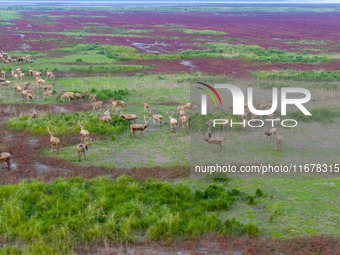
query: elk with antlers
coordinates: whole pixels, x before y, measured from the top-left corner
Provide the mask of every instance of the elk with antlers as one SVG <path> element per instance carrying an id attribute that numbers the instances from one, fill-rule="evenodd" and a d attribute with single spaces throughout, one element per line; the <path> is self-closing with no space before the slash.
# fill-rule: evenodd
<path id="1" fill-rule="evenodd" d="M 174 118 L 173 117 L 174 113 L 173 113 L 170 115 L 167 111 L 167 114 L 169 118 L 171 128 L 171 132 L 176 132 L 177 123 L 178 123 L 176 119 Z"/>
<path id="2" fill-rule="evenodd" d="M 58 156 L 59 154 L 59 149 L 60 143 L 60 139 L 54 136 L 54 132 L 50 131 L 48 126 L 47 129 L 47 130 L 50 135 L 51 153 L 52 152 L 54 147 L 56 148 L 57 152 Z"/>
<path id="3" fill-rule="evenodd" d="M 127 120 L 129 124 L 131 120 L 132 121 L 136 124 L 136 120 L 138 117 L 137 115 L 133 114 L 124 114 L 122 111 L 120 114 L 120 118 L 123 118 Z"/>
<path id="4" fill-rule="evenodd" d="M 89 131 L 85 130 L 85 127 L 87 123 L 87 122 L 86 120 L 85 124 L 83 124 L 78 121 L 78 123 L 77 123 L 80 127 L 81 128 L 80 132 L 81 138 L 81 142 L 83 142 L 83 141 L 88 139 L 89 137 Z"/>
<path id="5" fill-rule="evenodd" d="M 159 123 L 160 126 L 162 124 L 163 116 L 160 114 L 155 114 L 155 115 L 150 112 L 150 113 L 147 115 L 151 117 L 152 120 L 153 118 L 153 123 L 155 127 L 155 125 L 156 119 Z"/>
<path id="6" fill-rule="evenodd" d="M 83 153 L 85 160 L 86 158 L 85 151 L 88 150 L 88 144 L 79 144 L 77 148 L 79 162 L 81 162 L 81 159 Z"/>
<path id="7" fill-rule="evenodd" d="M 200 130 L 199 133 L 203 136 L 203 140 L 207 142 L 208 143 L 209 143 L 211 151 L 212 153 L 212 145 L 215 144 L 219 145 L 220 147 L 220 153 L 222 149 L 223 148 L 225 152 L 224 142 L 225 138 L 223 137 L 212 137 L 210 132 L 207 137 L 206 133 L 202 134 Z"/>
<path id="8" fill-rule="evenodd" d="M 8 166 L 8 170 L 12 169 L 11 168 L 11 162 L 10 164 L 11 154 L 6 152 L 2 152 L 1 154 L 0 152 L 0 163 L 2 162 L 6 162 Z"/>
<path id="9" fill-rule="evenodd" d="M 146 119 L 146 116 L 144 116 L 144 119 L 145 123 L 143 124 L 131 124 L 130 127 L 130 134 L 132 139 L 132 134 L 135 138 L 135 132 L 137 131 L 141 131 L 141 135 L 143 136 L 143 131 L 147 128 L 149 124 L 149 120 Z"/>

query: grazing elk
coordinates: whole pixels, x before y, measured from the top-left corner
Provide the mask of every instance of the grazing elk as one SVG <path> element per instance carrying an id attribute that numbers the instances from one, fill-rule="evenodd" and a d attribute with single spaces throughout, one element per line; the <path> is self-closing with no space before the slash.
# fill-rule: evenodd
<path id="1" fill-rule="evenodd" d="M 180 118 L 182 124 L 182 128 L 184 129 L 188 129 L 189 127 L 189 116 L 185 115 L 181 115 Z"/>
<path id="2" fill-rule="evenodd" d="M 26 90 L 22 91 L 22 94 L 24 98 L 26 98 L 28 104 L 30 101 L 30 100 L 34 101 L 33 91 L 32 90 L 28 91 L 29 90 Z"/>
<path id="3" fill-rule="evenodd" d="M 2 152 L 1 154 L 0 152 L 0 163 L 2 162 L 6 162 L 8 166 L 8 170 L 12 169 L 11 168 L 11 162 L 10 164 L 11 154 L 6 152 Z"/>
<path id="4" fill-rule="evenodd" d="M 119 116 L 121 117 L 119 118 L 123 118 L 128 121 L 129 125 L 131 120 L 132 121 L 136 124 L 136 120 L 138 117 L 137 115 L 133 114 L 124 114 L 122 111 Z"/>
<path id="5" fill-rule="evenodd" d="M 10 87 L 11 83 L 11 82 L 7 80 L 3 82 L 2 81 L 1 86 Z"/>
<path id="6" fill-rule="evenodd" d="M 97 116 L 100 122 L 107 122 L 109 125 L 112 121 L 112 120 L 111 116 L 105 116 L 107 115 L 102 116 L 98 115 Z"/>
<path id="7" fill-rule="evenodd" d="M 68 99 L 69 101 L 69 103 L 71 98 L 74 99 L 74 92 L 67 92 L 61 91 L 60 93 L 60 97 L 63 102 L 64 102 L 65 99 Z"/>
<path id="8" fill-rule="evenodd" d="M 149 104 L 147 104 L 147 100 L 145 100 L 144 103 L 144 112 L 149 112 Z"/>
<path id="9" fill-rule="evenodd" d="M 209 143 L 211 151 L 212 153 L 212 145 L 215 144 L 220 146 L 220 153 L 223 147 L 224 151 L 225 153 L 225 149 L 224 142 L 225 138 L 223 137 L 212 137 L 210 132 L 207 137 L 206 133 L 202 134 L 200 130 L 199 133 L 203 136 L 203 140 L 207 142 L 208 143 Z"/>
<path id="10" fill-rule="evenodd" d="M 85 151 L 88 150 L 88 144 L 79 144 L 77 148 L 79 162 L 81 162 L 81 159 L 83 153 L 85 160 L 86 158 Z"/>
<path id="11" fill-rule="evenodd" d="M 277 130 L 276 128 L 271 128 L 269 129 L 265 129 L 263 130 L 263 134 L 267 136 L 269 138 L 273 138 L 273 140 L 276 134 Z"/>
<path id="12" fill-rule="evenodd" d="M 153 118 L 153 123 L 155 127 L 155 125 L 156 119 L 159 123 L 160 126 L 162 124 L 163 116 L 161 114 L 157 114 L 153 115 L 151 112 L 147 115 L 151 117 L 152 120 Z"/>
<path id="13" fill-rule="evenodd" d="M 49 90 L 52 90 L 55 84 L 54 83 L 53 81 L 52 85 L 47 85 L 42 88 L 46 91 Z"/>
<path id="14" fill-rule="evenodd" d="M 168 115 L 171 128 L 171 132 L 176 132 L 177 123 L 178 123 L 176 119 L 174 118 L 173 117 L 174 113 L 173 112 L 170 116 L 169 113 L 166 114 Z"/>
<path id="15" fill-rule="evenodd" d="M 86 120 L 85 124 L 83 124 L 79 122 L 77 123 L 80 127 L 81 128 L 80 132 L 81 138 L 81 142 L 88 140 L 89 136 L 89 131 L 85 130 L 85 127 L 87 123 L 87 122 Z"/>
<path id="16" fill-rule="evenodd" d="M 143 136 L 143 131 L 148 127 L 149 123 L 149 122 L 147 119 L 146 121 L 146 116 L 144 116 L 144 119 L 145 123 L 143 124 L 132 124 L 130 125 L 130 129 L 131 139 L 133 134 L 134 138 L 135 136 L 135 132 L 137 131 L 141 131 L 141 136 Z M 150 120 L 152 118 L 149 119 Z"/>
<path id="17" fill-rule="evenodd" d="M 103 102 L 102 101 L 98 101 L 96 102 L 91 102 L 91 103 L 93 107 L 93 111 L 94 111 L 99 108 L 101 111 L 103 107 Z"/>
<path id="18" fill-rule="evenodd" d="M 113 97 L 111 100 L 111 107 L 116 109 L 114 110 L 116 111 L 118 110 L 118 106 L 122 107 L 122 110 L 126 109 L 125 108 L 125 102 L 120 100 L 116 100 L 116 102 Z"/>
<path id="19" fill-rule="evenodd" d="M 47 130 L 50 135 L 51 153 L 52 152 L 54 147 L 56 148 L 57 152 L 58 156 L 59 154 L 60 139 L 56 137 L 55 137 L 53 132 L 49 130 L 49 127 L 47 127 Z"/>
<path id="20" fill-rule="evenodd" d="M 79 102 L 82 102 L 82 98 L 83 100 L 87 94 L 87 92 L 82 93 L 84 94 L 79 93 L 75 93 L 74 96 L 74 98 L 79 100 Z"/>

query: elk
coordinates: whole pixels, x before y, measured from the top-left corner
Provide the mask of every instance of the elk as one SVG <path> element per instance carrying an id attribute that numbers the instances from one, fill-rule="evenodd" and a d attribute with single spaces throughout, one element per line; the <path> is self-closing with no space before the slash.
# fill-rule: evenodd
<path id="1" fill-rule="evenodd" d="M 283 137 L 280 135 L 278 135 L 276 139 L 277 147 L 278 147 L 278 151 L 282 151 Z"/>
<path id="2" fill-rule="evenodd" d="M 159 123 L 160 126 L 162 124 L 163 116 L 161 114 L 157 114 L 153 115 L 151 112 L 147 115 L 151 117 L 152 120 L 153 118 L 153 123 L 155 127 L 155 125 L 156 119 Z"/>
<path id="3" fill-rule="evenodd" d="M 34 108 L 33 111 L 29 112 L 29 116 L 32 118 L 36 118 L 38 114 L 36 111 L 36 108 Z"/>
<path id="4" fill-rule="evenodd" d="M 1 77 L 5 78 L 6 76 L 6 72 L 2 70 L 1 69 L 1 74 L 0 72 Z"/>
<path id="5" fill-rule="evenodd" d="M 8 166 L 8 170 L 12 169 L 11 168 L 10 160 L 11 158 L 11 154 L 6 152 L 2 152 L 1 154 L 0 152 L 0 163 L 2 162 L 6 162 Z"/>
<path id="6" fill-rule="evenodd" d="M 55 80 L 55 75 L 53 73 L 49 76 L 48 77 L 51 81 Z"/>
<path id="7" fill-rule="evenodd" d="M 147 119 L 146 121 L 146 116 L 144 116 L 144 119 L 145 123 L 143 124 L 132 124 L 130 125 L 130 129 L 131 139 L 133 134 L 134 138 L 135 136 L 135 132 L 137 131 L 141 131 L 141 136 L 143 136 L 143 131 L 148 127 L 149 123 L 149 122 Z M 152 118 L 149 119 L 150 120 Z"/>
<path id="8" fill-rule="evenodd" d="M 1 86 L 5 86 L 9 87 L 11 84 L 11 82 L 7 80 L 3 82 L 2 81 Z"/>
<path id="9" fill-rule="evenodd" d="M 85 151 L 88 150 L 88 144 L 79 144 L 77 148 L 79 162 L 81 162 L 82 153 L 83 155 L 84 153 L 84 158 L 86 159 Z"/>
<path id="10" fill-rule="evenodd" d="M 72 98 L 74 98 L 74 93 L 72 92 L 67 92 L 61 91 L 60 94 L 60 96 L 63 102 L 64 102 L 65 99 L 68 99 L 70 103 L 70 98 L 74 99 Z"/>
<path id="11" fill-rule="evenodd" d="M 97 116 L 100 122 L 107 122 L 109 125 L 112 121 L 112 120 L 111 116 L 104 116 L 106 115 L 102 116 L 98 115 Z"/>
<path id="12" fill-rule="evenodd" d="M 263 130 L 263 134 L 267 136 L 268 138 L 272 138 L 273 135 L 273 140 L 276 134 L 277 130 L 276 128 L 271 128 L 269 129 L 265 129 Z"/>
<path id="13" fill-rule="evenodd" d="M 29 93 L 33 91 L 30 91 L 24 90 L 23 92 L 22 90 L 22 94 L 25 99 L 26 97 L 26 99 L 29 104 L 30 98 L 33 102 L 34 101 L 34 97 L 32 93 Z"/>
<path id="14" fill-rule="evenodd" d="M 85 130 L 85 126 L 87 123 L 86 121 L 85 124 L 83 124 L 79 122 L 77 124 L 79 125 L 81 129 L 80 132 L 81 138 L 81 142 L 83 142 L 83 141 L 88 139 L 89 137 L 89 131 Z"/>
<path id="15" fill-rule="evenodd" d="M 110 116 L 110 114 L 109 109 L 106 109 L 106 111 L 104 113 L 105 116 Z"/>
<path id="16" fill-rule="evenodd" d="M 52 152 L 54 147 L 55 147 L 57 151 L 57 155 L 59 155 L 59 154 L 60 139 L 56 137 L 55 137 L 53 132 L 49 130 L 49 127 L 47 127 L 47 130 L 50 135 L 51 153 Z"/>
<path id="17" fill-rule="evenodd" d="M 147 100 L 144 100 L 144 112 L 149 112 L 149 104 L 147 104 Z"/>
<path id="18" fill-rule="evenodd" d="M 25 74 L 24 73 L 20 73 L 19 76 L 21 80 L 25 77 Z"/>
<path id="19" fill-rule="evenodd" d="M 116 100 L 116 102 L 113 97 L 111 100 L 112 109 L 113 108 L 115 108 L 116 112 L 119 105 L 120 106 L 122 107 L 122 110 L 126 109 L 125 108 L 125 102 L 120 100 Z"/>
<path id="20" fill-rule="evenodd" d="M 191 104 L 189 103 L 181 103 L 180 102 L 179 107 L 183 107 L 183 109 L 190 109 L 191 108 Z"/>
<path id="21" fill-rule="evenodd" d="M 49 90 L 52 90 L 55 84 L 54 83 L 53 81 L 52 85 L 47 85 L 42 88 L 46 91 Z"/>
<path id="22" fill-rule="evenodd" d="M 171 128 L 171 132 L 176 132 L 177 123 L 178 123 L 176 119 L 174 118 L 173 117 L 174 113 L 173 112 L 170 116 L 169 113 L 167 113 L 167 114 L 169 118 Z"/>
<path id="23" fill-rule="evenodd" d="M 82 102 L 82 99 L 85 98 L 86 94 L 87 96 L 87 92 L 82 93 L 84 94 L 79 93 L 75 93 L 74 95 L 75 97 L 74 98 L 79 100 L 79 102 Z"/>
<path id="24" fill-rule="evenodd" d="M 43 91 L 42 93 L 43 95 L 44 100 L 46 97 L 52 97 L 53 96 L 53 92 L 51 91 Z"/>
<path id="25" fill-rule="evenodd" d="M 46 80 L 42 79 L 39 77 L 38 78 L 37 76 L 36 81 L 39 86 L 45 84 L 46 82 Z"/>
<path id="26" fill-rule="evenodd" d="M 212 137 L 210 132 L 207 137 L 206 133 L 202 134 L 200 130 L 199 133 L 203 136 L 203 140 L 207 142 L 208 143 L 209 143 L 211 151 L 212 153 L 212 145 L 215 144 L 219 145 L 220 147 L 220 151 L 219 151 L 220 153 L 223 147 L 224 151 L 225 152 L 224 142 L 225 138 L 221 137 Z"/>
<path id="27" fill-rule="evenodd" d="M 15 88 L 16 93 L 18 93 L 24 90 L 24 88 L 22 86 L 18 85 L 16 85 Z"/>
<path id="28" fill-rule="evenodd" d="M 29 71 L 29 75 L 32 77 L 34 75 L 35 71 L 31 68 Z"/>
<path id="29" fill-rule="evenodd" d="M 89 91 L 88 93 L 90 101 L 96 101 L 97 99 L 95 94 L 91 94 Z"/>
<path id="30" fill-rule="evenodd" d="M 99 101 L 95 102 L 91 102 L 91 103 L 93 107 L 93 111 L 95 111 L 98 107 L 101 111 L 103 107 L 103 102 L 102 101 Z"/>
<path id="31" fill-rule="evenodd" d="M 189 125 L 189 116 L 183 115 L 180 116 L 180 117 L 182 125 L 183 130 L 184 129 L 188 129 Z"/>
<path id="32" fill-rule="evenodd" d="M 133 121 L 136 125 L 136 120 L 138 117 L 137 115 L 133 114 L 124 114 L 122 111 L 119 116 L 121 117 L 119 118 L 123 118 L 126 119 L 130 124 L 130 121 Z"/>

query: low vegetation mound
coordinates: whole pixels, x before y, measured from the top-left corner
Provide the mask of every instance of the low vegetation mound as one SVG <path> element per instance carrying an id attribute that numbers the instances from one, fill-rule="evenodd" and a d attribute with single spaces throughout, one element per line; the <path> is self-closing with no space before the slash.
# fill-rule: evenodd
<path id="1" fill-rule="evenodd" d="M 14 185 L 0 187 L 0 197 L 2 202 L 0 206 L 0 237 L 10 242 L 21 242 L 20 249 L 28 250 L 33 254 L 63 254 L 70 253 L 79 245 L 99 243 L 122 242 L 134 242 L 140 240 L 162 240 L 170 242 L 178 237 L 191 237 L 206 234 L 219 234 L 227 236 L 236 236 L 245 235 L 252 238 L 259 234 L 258 228 L 252 224 L 243 224 L 234 219 L 229 219 L 225 213 L 235 201 L 249 201 L 249 196 L 235 189 L 228 191 L 221 185 L 213 184 L 202 191 L 198 190 L 192 191 L 188 186 L 181 184 L 162 182 L 152 179 L 142 182 L 133 179 L 127 176 L 122 176 L 115 180 L 107 178 L 97 178 L 89 180 L 84 180 L 80 177 L 67 180 L 60 178 L 56 179 L 53 183 L 45 184 L 38 181 L 24 182 Z"/>

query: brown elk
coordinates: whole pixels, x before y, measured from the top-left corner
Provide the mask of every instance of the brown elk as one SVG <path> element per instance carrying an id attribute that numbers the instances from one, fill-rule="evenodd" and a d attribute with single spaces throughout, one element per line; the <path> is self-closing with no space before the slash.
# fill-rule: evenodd
<path id="1" fill-rule="evenodd" d="M 87 96 L 87 92 L 82 93 L 84 94 L 79 93 L 75 93 L 74 96 L 74 98 L 79 100 L 79 102 L 82 102 L 82 99 L 85 98 L 86 94 Z"/>
<path id="2" fill-rule="evenodd" d="M 12 169 L 11 168 L 11 162 L 10 164 L 11 154 L 6 152 L 2 152 L 1 154 L 0 152 L 0 163 L 2 162 L 6 162 L 8 166 L 8 170 Z"/>
<path id="3" fill-rule="evenodd" d="M 30 100 L 34 101 L 33 91 L 31 90 L 27 91 L 29 90 L 26 90 L 22 91 L 22 94 L 25 99 L 26 97 L 26 99 L 29 104 Z"/>
<path id="4" fill-rule="evenodd" d="M 81 142 L 83 142 L 83 141 L 88 139 L 89 137 L 89 131 L 85 130 L 85 127 L 87 123 L 87 122 L 86 120 L 85 124 L 83 124 L 79 122 L 77 123 L 80 127 L 81 128 L 80 132 L 81 138 Z"/>
<path id="5" fill-rule="evenodd" d="M 47 130 L 50 135 L 51 153 L 52 152 L 54 147 L 56 148 L 57 152 L 58 156 L 59 154 L 60 139 L 56 137 L 55 137 L 53 132 L 49 130 L 49 127 L 47 127 Z"/>
<path id="6" fill-rule="evenodd" d="M 145 123 L 143 124 L 131 124 L 130 127 L 130 134 L 132 139 L 132 134 L 135 138 L 135 132 L 137 131 L 141 131 L 141 136 L 143 136 L 143 131 L 148 127 L 149 123 L 149 122 L 146 118 L 146 116 L 144 116 L 144 119 Z"/>
<path id="7" fill-rule="evenodd" d="M 1 74 L 0 72 L 1 77 L 5 78 L 6 76 L 6 71 L 1 70 Z"/>
<path id="8" fill-rule="evenodd" d="M 54 83 L 53 81 L 52 85 L 47 85 L 42 88 L 46 91 L 49 90 L 52 90 L 55 84 Z"/>
<path id="9" fill-rule="evenodd" d="M 95 102 L 91 102 L 91 103 L 93 107 L 93 111 L 95 111 L 98 107 L 101 111 L 103 107 L 103 102 L 102 101 L 99 101 Z"/>
<path id="10" fill-rule="evenodd" d="M 178 123 L 176 119 L 174 118 L 173 117 L 174 113 L 171 114 L 171 116 L 168 112 L 167 114 L 169 118 L 171 128 L 171 132 L 176 132 L 177 123 Z"/>
<path id="11" fill-rule="evenodd" d="M 145 100 L 144 103 L 144 112 L 149 112 L 149 104 L 147 104 L 147 100 Z"/>
<path id="12" fill-rule="evenodd" d="M 220 153 L 222 149 L 223 148 L 225 152 L 225 148 L 224 143 L 225 138 L 221 137 L 212 137 L 210 132 L 207 137 L 206 133 L 202 134 L 200 130 L 199 133 L 203 136 L 203 140 L 207 142 L 208 143 L 209 143 L 211 151 L 212 153 L 212 145 L 215 144 L 220 146 Z"/>
<path id="13" fill-rule="evenodd" d="M 276 139 L 277 147 L 278 147 L 278 151 L 282 151 L 283 137 L 280 135 L 278 135 Z"/>
<path id="14" fill-rule="evenodd" d="M 127 120 L 129 124 L 131 120 L 132 121 L 136 124 L 136 120 L 138 117 L 137 115 L 133 114 L 124 114 L 122 111 L 120 114 L 120 118 L 123 118 Z"/>
<path id="15" fill-rule="evenodd" d="M 88 150 L 88 144 L 79 144 L 77 148 L 78 155 L 78 159 L 80 163 L 81 161 L 82 154 L 83 154 L 85 159 L 86 159 L 85 151 Z"/>
<path id="16" fill-rule="evenodd" d="M 113 97 L 111 100 L 111 104 L 112 108 L 115 108 L 116 112 L 118 107 L 118 106 L 122 107 L 122 110 L 126 109 L 125 108 L 125 103 L 124 101 L 118 100 L 115 101 Z"/>
<path id="17" fill-rule="evenodd" d="M 53 92 L 51 91 L 43 91 L 42 93 L 43 95 L 44 100 L 46 97 L 52 97 L 53 96 Z"/>
<path id="18" fill-rule="evenodd" d="M 97 116 L 100 122 L 107 122 L 109 125 L 112 121 L 112 120 L 111 116 L 105 116 L 107 115 L 102 116 L 98 115 Z"/>
<path id="19" fill-rule="evenodd" d="M 1 86 L 9 87 L 11 84 L 11 82 L 7 80 L 3 82 L 2 81 Z"/>
<path id="20" fill-rule="evenodd" d="M 38 113 L 37 114 L 35 107 L 32 112 L 31 110 L 29 113 L 29 115 L 30 117 L 35 118 L 37 117 Z"/>
<path id="21" fill-rule="evenodd" d="M 185 109 L 190 109 L 191 107 L 191 103 L 181 103 L 180 102 L 179 107 L 183 107 Z"/>
<path id="22" fill-rule="evenodd" d="M 96 101 L 97 99 L 95 94 L 91 94 L 91 92 L 88 92 L 89 97 L 90 101 Z"/>
<path id="23" fill-rule="evenodd" d="M 189 125 L 189 116 L 185 115 L 180 115 L 181 122 L 182 124 L 182 128 L 188 129 Z"/>
<path id="24" fill-rule="evenodd" d="M 268 138 L 272 138 L 273 136 L 273 140 L 276 134 L 277 130 L 276 128 L 271 128 L 269 129 L 265 129 L 263 130 L 263 134 L 267 136 Z"/>
<path id="25" fill-rule="evenodd" d="M 153 118 L 153 123 L 155 127 L 155 125 L 156 119 L 159 123 L 160 126 L 162 124 L 163 116 L 161 114 L 157 114 L 153 115 L 151 112 L 147 115 L 151 117 L 152 120 Z"/>
<path id="26" fill-rule="evenodd" d="M 68 99 L 69 101 L 69 103 L 71 98 L 74 99 L 74 93 L 72 92 L 67 92 L 61 91 L 60 93 L 60 97 L 63 102 L 64 102 L 65 99 Z"/>

